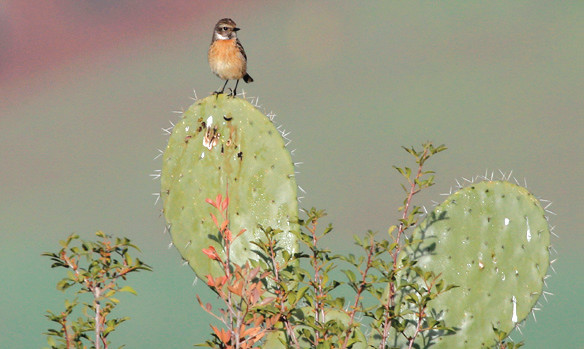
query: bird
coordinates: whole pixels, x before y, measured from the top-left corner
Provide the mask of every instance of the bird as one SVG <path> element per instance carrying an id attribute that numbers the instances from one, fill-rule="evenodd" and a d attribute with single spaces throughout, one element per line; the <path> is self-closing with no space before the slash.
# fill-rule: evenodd
<path id="1" fill-rule="evenodd" d="M 224 93 L 225 88 L 229 80 L 236 80 L 235 86 L 230 95 L 235 97 L 237 87 L 240 79 L 242 79 L 247 83 L 254 82 L 253 78 L 247 73 L 247 57 L 244 49 L 237 37 L 237 33 L 240 29 L 232 19 L 228 18 L 223 18 L 215 25 L 211 44 L 208 51 L 208 61 L 212 72 L 225 81 L 222 89 L 213 93 L 217 95 Z"/>

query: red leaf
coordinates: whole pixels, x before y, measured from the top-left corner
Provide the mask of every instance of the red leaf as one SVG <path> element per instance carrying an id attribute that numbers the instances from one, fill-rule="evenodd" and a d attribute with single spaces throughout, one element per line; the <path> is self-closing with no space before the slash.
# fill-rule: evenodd
<path id="1" fill-rule="evenodd" d="M 215 225 L 215 226 L 219 228 L 219 226 L 216 216 L 212 213 L 210 213 L 212 219 Z"/>
<path id="2" fill-rule="evenodd" d="M 210 274 L 206 276 L 207 278 L 207 285 L 211 287 L 215 287 L 215 281 L 211 276 Z"/>
<path id="3" fill-rule="evenodd" d="M 204 200 L 206 201 L 204 202 L 208 202 L 206 203 L 210 204 L 216 208 L 218 208 L 217 204 L 210 199 L 208 198 Z"/>
<path id="4" fill-rule="evenodd" d="M 212 328 L 217 337 L 225 344 L 229 343 L 230 339 L 230 337 L 229 332 L 228 332 L 223 329 L 220 330 L 216 327 L 212 325 L 211 326 Z"/>
<path id="5" fill-rule="evenodd" d="M 246 230 L 247 229 L 242 229 L 236 236 L 236 238 L 243 234 Z"/>
<path id="6" fill-rule="evenodd" d="M 225 231 L 226 228 L 229 223 L 228 219 L 227 221 L 226 219 L 221 225 L 220 227 L 220 231 Z"/>
<path id="7" fill-rule="evenodd" d="M 230 243 L 233 241 L 233 238 L 230 230 L 228 229 L 227 229 L 224 234 L 224 239 Z"/>
<path id="8" fill-rule="evenodd" d="M 219 260 L 220 262 L 220 258 L 215 249 L 213 246 L 209 246 L 209 248 L 207 249 L 202 249 L 202 252 L 206 255 L 211 259 L 214 260 Z"/>
<path id="9" fill-rule="evenodd" d="M 226 197 L 222 204 L 222 211 L 225 211 L 229 204 L 229 198 L 227 194 Z"/>

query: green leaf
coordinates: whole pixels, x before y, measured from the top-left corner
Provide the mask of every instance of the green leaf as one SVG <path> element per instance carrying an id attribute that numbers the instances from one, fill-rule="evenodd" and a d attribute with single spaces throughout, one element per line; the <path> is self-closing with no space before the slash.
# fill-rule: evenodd
<path id="1" fill-rule="evenodd" d="M 127 292 L 131 293 L 135 295 L 137 295 L 137 293 L 131 286 L 127 286 L 127 285 L 119 289 L 118 288 L 118 292 Z"/>
<path id="2" fill-rule="evenodd" d="M 342 270 L 342 271 L 347 277 L 349 281 L 349 282 L 354 283 L 356 281 L 356 277 L 353 271 L 349 270 Z"/>
<path id="3" fill-rule="evenodd" d="M 57 344 L 55 340 L 52 336 L 49 336 L 47 339 L 48 346 L 49 344 L 51 347 L 55 347 Z"/>

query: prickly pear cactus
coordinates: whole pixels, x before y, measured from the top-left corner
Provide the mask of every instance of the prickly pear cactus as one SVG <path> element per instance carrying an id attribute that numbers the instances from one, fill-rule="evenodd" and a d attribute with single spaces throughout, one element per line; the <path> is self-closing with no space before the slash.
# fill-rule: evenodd
<path id="1" fill-rule="evenodd" d="M 208 97 L 193 104 L 183 115 L 182 119 L 174 128 L 163 156 L 163 165 L 161 177 L 161 192 L 164 213 L 174 244 L 199 277 L 223 275 L 218 266 L 203 253 L 201 249 L 213 246 L 221 252 L 217 229 L 210 216 L 210 212 L 219 217 L 217 210 L 205 201 L 227 192 L 230 199 L 228 213 L 231 231 L 236 235 L 242 228 L 247 231 L 234 241 L 230 249 L 231 263 L 242 264 L 251 259 L 258 260 L 252 242 L 264 237 L 258 226 L 282 230 L 279 243 L 291 254 L 297 251 L 297 241 L 292 232 L 297 230 L 297 188 L 290 153 L 286 150 L 282 137 L 269 119 L 245 100 L 218 95 Z"/>
<path id="2" fill-rule="evenodd" d="M 410 258 L 418 261 L 417 266 L 440 275 L 446 283 L 459 286 L 439 296 L 430 302 L 430 311 L 447 326 L 457 329 L 455 334 L 445 336 L 442 332 L 420 338 L 418 345 L 422 347 L 443 348 L 474 348 L 489 347 L 495 344 L 494 327 L 507 333 L 511 332 L 517 324 L 526 318 L 541 295 L 549 263 L 550 233 L 549 226 L 539 201 L 524 188 L 505 181 L 484 181 L 459 190 L 438 206 L 414 231 L 411 238 L 412 243 L 406 251 Z"/>

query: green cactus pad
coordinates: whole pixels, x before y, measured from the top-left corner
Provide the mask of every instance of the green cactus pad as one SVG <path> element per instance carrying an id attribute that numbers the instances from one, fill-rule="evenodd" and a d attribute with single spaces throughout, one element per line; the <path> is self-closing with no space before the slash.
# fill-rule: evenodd
<path id="1" fill-rule="evenodd" d="M 523 321 L 533 308 L 541 294 L 549 263 L 550 229 L 539 201 L 524 188 L 505 181 L 484 181 L 459 190 L 438 206 L 414 231 L 411 238 L 412 243 L 406 250 L 412 260 L 418 260 L 417 266 L 440 275 L 447 284 L 459 286 L 440 295 L 429 303 L 431 312 L 447 326 L 457 329 L 454 335 L 440 336 L 436 333 L 420 340 L 425 342 L 421 347 L 444 348 L 474 348 L 489 347 L 496 343 L 493 327 L 510 334 L 518 322 Z"/>
<path id="2" fill-rule="evenodd" d="M 233 242 L 230 250 L 231 262 L 241 265 L 249 260 L 259 260 L 252 241 L 258 241 L 264 236 L 259 226 L 282 230 L 279 236 L 279 245 L 291 254 L 297 251 L 296 237 L 292 232 L 298 230 L 297 188 L 290 154 L 286 149 L 282 137 L 270 120 L 247 101 L 222 95 L 213 95 L 195 103 L 184 113 L 181 121 L 175 125 L 164 154 L 161 178 L 161 192 L 164 213 L 174 244 L 199 277 L 203 278 L 207 275 L 220 276 L 222 272 L 216 262 L 211 261 L 201 250 L 213 245 L 217 251 L 223 250 L 217 238 L 219 233 L 210 216 L 211 212 L 219 218 L 219 212 L 205 200 L 214 200 L 219 193 L 224 197 L 227 191 L 230 199 L 228 214 L 231 232 L 236 235 L 242 228 L 247 231 Z"/>

